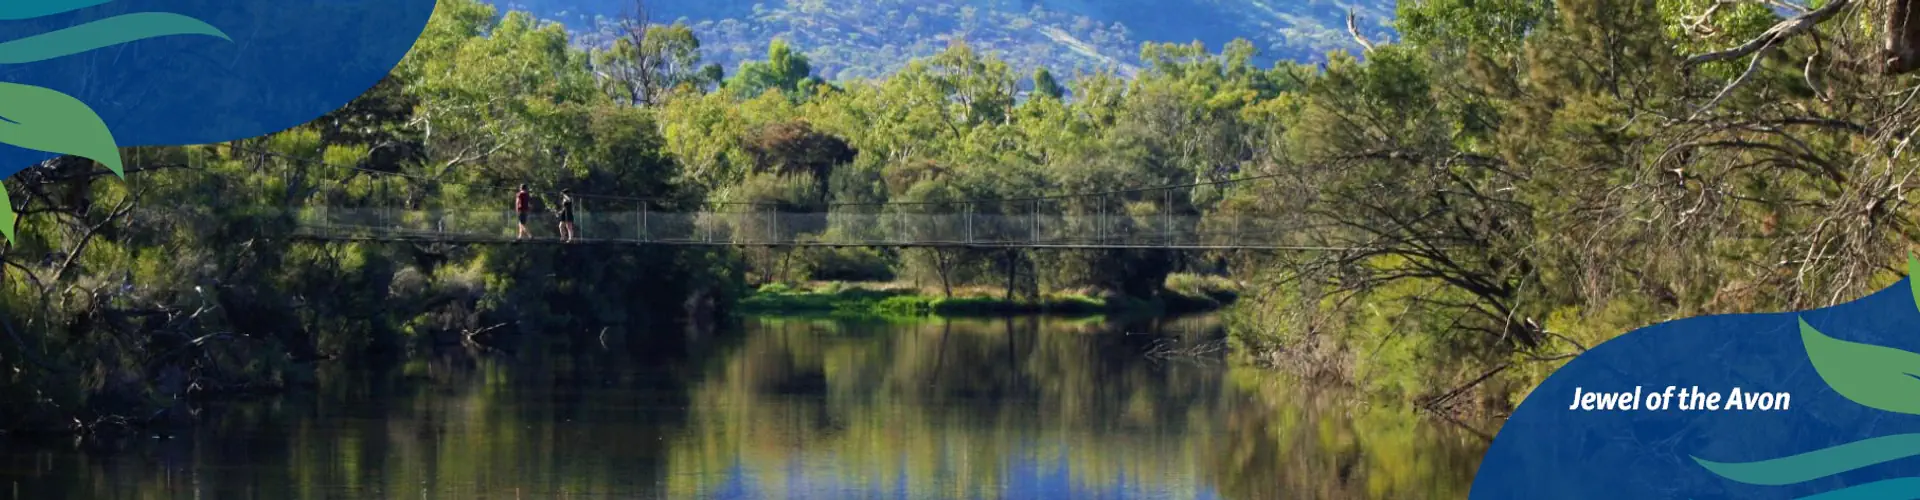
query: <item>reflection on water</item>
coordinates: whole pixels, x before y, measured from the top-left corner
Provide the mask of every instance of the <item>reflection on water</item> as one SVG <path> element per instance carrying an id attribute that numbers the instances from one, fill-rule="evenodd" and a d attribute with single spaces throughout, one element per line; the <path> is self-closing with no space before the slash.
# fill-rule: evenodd
<path id="1" fill-rule="evenodd" d="M 749 319 L 737 334 L 667 345 L 610 345 L 591 335 L 532 340 L 513 357 L 448 356 L 385 373 L 322 374 L 317 391 L 208 409 L 206 424 L 186 436 L 129 440 L 105 450 L 59 443 L 0 442 L 0 498 L 1244 498 L 1463 498 L 1485 444 L 1471 435 L 1397 411 L 1367 410 L 1209 359 L 1160 359 L 1143 354 L 1172 340 L 1189 345 L 1219 338 L 1218 326 L 1205 319 L 1127 326 L 1037 318 L 900 325 L 788 319 Z"/>

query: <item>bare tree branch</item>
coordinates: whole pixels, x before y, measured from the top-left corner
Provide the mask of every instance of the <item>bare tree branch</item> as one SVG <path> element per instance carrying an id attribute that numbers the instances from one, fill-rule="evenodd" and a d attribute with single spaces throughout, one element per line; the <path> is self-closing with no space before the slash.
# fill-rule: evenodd
<path id="1" fill-rule="evenodd" d="M 1691 67 L 1723 60 L 1734 59 L 1750 55 L 1768 47 L 1777 46 L 1791 38 L 1810 30 L 1852 4 L 1852 0 L 1834 0 L 1833 2 L 1813 11 L 1802 14 L 1781 22 L 1744 44 L 1727 49 L 1693 56 L 1686 59 L 1684 66 Z"/>
<path id="2" fill-rule="evenodd" d="M 68 254 L 51 278 L 55 282 L 61 280 L 70 268 L 82 254 L 101 229 L 129 213 L 134 207 L 139 196 L 135 194 L 130 194 L 102 221 L 87 228 L 78 244 Z"/>
<path id="3" fill-rule="evenodd" d="M 1357 43 L 1363 47 L 1364 52 L 1370 53 L 1376 48 L 1359 30 L 1357 26 L 1357 16 L 1354 10 L 1350 8 L 1346 20 L 1346 24 L 1348 32 Z"/>
<path id="4" fill-rule="evenodd" d="M 1752 79 L 1759 71 L 1767 55 L 1775 49 L 1774 40 L 1769 39 L 1766 44 L 1760 47 L 1743 73 L 1723 88 L 1715 97 L 1695 111 L 1693 115 L 1689 117 L 1689 121 L 1697 120 L 1703 115 L 1715 107 L 1727 97 L 1736 89 Z"/>

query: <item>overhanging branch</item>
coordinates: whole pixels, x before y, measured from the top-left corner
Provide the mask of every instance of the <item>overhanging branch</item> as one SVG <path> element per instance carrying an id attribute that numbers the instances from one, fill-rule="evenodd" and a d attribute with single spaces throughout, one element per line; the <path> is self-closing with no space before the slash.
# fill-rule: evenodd
<path id="1" fill-rule="evenodd" d="M 1727 49 L 1688 57 L 1684 65 L 1689 68 L 1703 64 L 1748 56 L 1771 46 L 1777 46 L 1794 37 L 1804 33 L 1851 5 L 1852 0 L 1833 0 L 1833 2 L 1818 9 L 1794 17 L 1781 22 L 1744 44 Z"/>
<path id="2" fill-rule="evenodd" d="M 1736 89 L 1749 81 L 1759 72 L 1766 56 L 1783 45 L 1792 38 L 1811 31 L 1815 27 L 1850 5 L 1853 0 L 1833 0 L 1830 4 L 1780 22 L 1758 36 L 1741 45 L 1728 49 L 1696 55 L 1688 58 L 1682 66 L 1689 69 L 1702 64 L 1753 56 L 1743 73 L 1728 84 L 1710 101 L 1695 111 L 1691 119 L 1696 119 L 1712 109 L 1733 93 Z"/>

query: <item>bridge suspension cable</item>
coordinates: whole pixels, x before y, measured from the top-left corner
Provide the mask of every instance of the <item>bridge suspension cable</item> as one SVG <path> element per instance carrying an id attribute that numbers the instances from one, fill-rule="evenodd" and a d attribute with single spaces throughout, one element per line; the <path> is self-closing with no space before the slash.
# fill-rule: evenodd
<path id="1" fill-rule="evenodd" d="M 1356 248 L 1324 243 L 1342 230 L 1335 225 L 1309 225 L 1303 217 L 1280 217 L 1176 211 L 1173 196 L 1175 190 L 1280 179 L 1282 175 L 1270 174 L 1183 184 L 1034 197 L 938 202 L 832 203 L 825 212 L 783 212 L 763 203 L 718 204 L 756 207 L 742 212 L 707 210 L 676 212 L 653 209 L 656 199 L 598 193 L 574 193 L 575 198 L 642 202 L 633 210 L 598 211 L 577 206 L 576 229 L 582 243 L 761 246 L 1151 249 L 1342 251 Z M 427 241 L 457 243 L 510 243 L 517 240 L 515 215 L 507 209 L 403 209 L 387 207 L 331 207 L 324 204 L 262 210 L 282 210 L 295 221 L 295 237 L 314 240 L 387 241 Z M 236 154 L 255 154 L 318 167 L 462 188 L 516 191 L 518 187 L 464 184 L 434 177 L 338 164 L 231 143 L 222 145 Z M 1110 208 L 1107 199 L 1165 190 L 1166 196 L 1155 214 Z M 1102 197 L 1097 211 L 1040 210 L 1043 202 L 1066 199 Z M 888 211 L 872 213 L 836 209 L 862 206 L 948 206 L 960 211 Z M 980 208 L 997 204 L 1030 204 L 1027 210 L 997 214 Z M 1363 241 L 1336 237 L 1331 241 Z M 534 241 L 554 241 L 542 236 Z"/>
<path id="2" fill-rule="evenodd" d="M 823 205 L 829 208 L 875 206 L 949 205 L 977 204 L 982 205 L 1005 204 L 1087 198 L 1106 197 L 1204 187 L 1244 184 L 1280 179 L 1288 175 L 1279 173 L 1269 173 L 1176 184 L 1035 196 L 965 199 L 946 201 L 830 202 Z M 449 181 L 435 177 L 375 169 L 354 165 L 342 165 L 231 143 L 210 145 L 235 151 L 269 156 L 306 165 L 345 170 L 361 174 L 400 178 L 445 186 L 455 186 L 507 192 L 517 192 L 517 183 L 502 185 L 482 185 Z M 668 201 L 658 198 L 577 191 L 572 194 L 575 198 L 640 202 L 646 203 Z M 725 205 L 767 206 L 771 203 L 733 202 L 720 202 Z"/>

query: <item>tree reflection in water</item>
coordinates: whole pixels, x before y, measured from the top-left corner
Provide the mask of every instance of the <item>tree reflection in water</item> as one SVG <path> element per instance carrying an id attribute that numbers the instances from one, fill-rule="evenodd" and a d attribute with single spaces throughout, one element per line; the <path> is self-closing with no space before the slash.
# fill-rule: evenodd
<path id="1" fill-rule="evenodd" d="M 735 332 L 694 341 L 603 343 L 597 333 L 527 340 L 512 357 L 452 354 L 387 371 L 335 369 L 320 374 L 316 391 L 213 408 L 201 429 L 173 439 L 135 439 L 77 450 L 71 443 L 6 442 L 0 452 L 0 495 L 10 498 L 153 497 L 549 498 L 579 496 L 637 498 L 1019 498 L 1463 498 L 1485 444 L 1479 438 L 1400 410 L 1364 409 L 1254 370 L 1227 368 L 1216 359 L 1152 359 L 1144 353 L 1171 340 L 1191 345 L 1220 337 L 1219 325 L 1207 317 L 1140 325 L 1038 318 L 906 324 L 766 317 L 746 320 Z"/>

